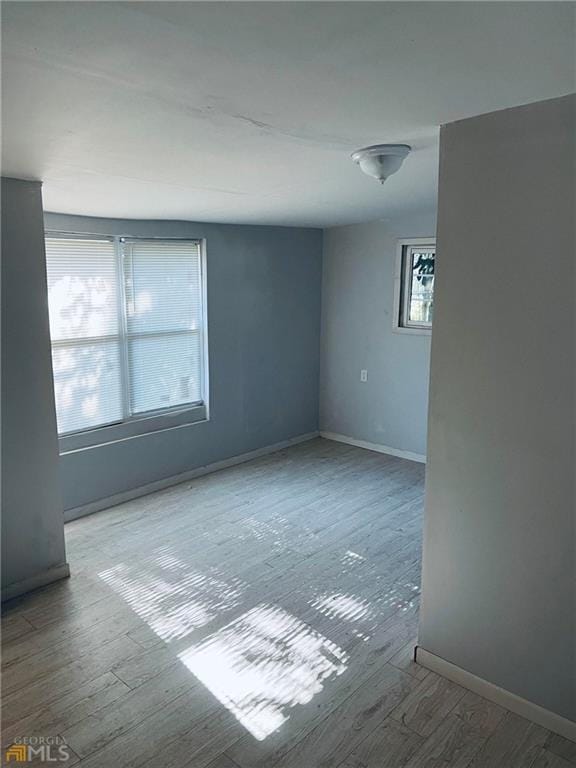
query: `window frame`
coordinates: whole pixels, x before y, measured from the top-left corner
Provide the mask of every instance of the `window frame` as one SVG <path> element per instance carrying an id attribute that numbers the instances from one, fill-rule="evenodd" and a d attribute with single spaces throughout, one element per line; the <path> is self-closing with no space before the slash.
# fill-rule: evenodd
<path id="1" fill-rule="evenodd" d="M 138 437 L 156 432 L 185 427 L 209 420 L 208 332 L 207 295 L 206 238 L 182 237 L 140 237 L 132 235 L 110 235 L 101 233 L 71 232 L 47 229 L 44 233 L 45 238 L 60 239 L 96 239 L 112 241 L 114 245 L 117 283 L 117 308 L 119 324 L 118 337 L 120 348 L 120 372 L 122 387 L 122 420 L 57 435 L 61 455 Z M 187 242 L 198 244 L 200 255 L 200 277 L 202 326 L 201 331 L 200 373 L 202 401 L 130 415 L 129 368 L 127 355 L 128 345 L 126 293 L 123 248 L 123 244 L 129 242 L 155 242 Z"/>
<path id="2" fill-rule="evenodd" d="M 436 237 L 401 238 L 397 242 L 396 263 L 394 285 L 394 297 L 393 328 L 394 332 L 416 335 L 432 335 L 432 323 L 427 324 L 408 322 L 407 318 L 411 289 L 411 275 L 410 262 L 407 256 L 411 247 L 418 248 L 433 247 L 436 254 Z"/>

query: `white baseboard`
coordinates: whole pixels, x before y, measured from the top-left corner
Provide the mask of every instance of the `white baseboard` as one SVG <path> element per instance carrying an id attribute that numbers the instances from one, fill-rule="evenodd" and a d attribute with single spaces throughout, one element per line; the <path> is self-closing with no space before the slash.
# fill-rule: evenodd
<path id="1" fill-rule="evenodd" d="M 318 431 L 297 436 L 281 442 L 264 447 L 190 470 L 186 472 L 156 481 L 80 506 L 73 508 L 64 511 L 64 520 L 68 522 L 93 513 L 155 492 L 193 479 L 205 475 L 273 453 L 294 445 L 320 437 Z"/>
<path id="2" fill-rule="evenodd" d="M 505 708 L 547 729 L 568 739 L 576 742 L 576 723 L 525 699 L 481 678 L 418 646 L 415 650 L 415 659 L 417 663 L 433 671 L 492 702 Z"/>
<path id="3" fill-rule="evenodd" d="M 386 454 L 405 459 L 422 463 L 426 463 L 426 456 L 421 454 L 402 450 L 378 444 L 356 439 L 342 434 L 325 431 L 320 431 L 320 437 L 330 440 L 336 441 L 373 451 Z"/>
<path id="4" fill-rule="evenodd" d="M 50 568 L 34 576 L 19 582 L 2 587 L 2 601 L 9 600 L 27 593 L 56 581 L 66 578 L 70 576 L 70 569 L 68 563 L 64 563 Z"/>

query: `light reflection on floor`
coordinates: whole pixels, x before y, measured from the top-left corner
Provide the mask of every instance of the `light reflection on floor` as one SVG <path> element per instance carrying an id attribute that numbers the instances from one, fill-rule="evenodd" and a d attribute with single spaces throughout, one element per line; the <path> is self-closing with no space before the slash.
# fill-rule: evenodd
<path id="1" fill-rule="evenodd" d="M 201 681 L 256 739 L 262 740 L 275 731 L 288 719 L 290 708 L 308 703 L 323 687 L 324 681 L 345 671 L 348 659 L 347 654 L 306 624 L 282 609 L 271 605 L 262 604 L 244 614 L 195 647 L 191 647 L 179 655 L 182 662 Z"/>
<path id="2" fill-rule="evenodd" d="M 351 550 L 347 550 L 342 557 L 342 562 L 346 564 L 347 563 L 351 563 L 359 561 L 365 561 L 365 557 Z"/>
<path id="3" fill-rule="evenodd" d="M 177 657 L 241 724 L 258 740 L 264 740 L 287 720 L 295 706 L 307 704 L 331 681 L 343 673 L 349 665 L 349 656 L 336 643 L 280 605 L 262 604 L 246 610 L 225 626 L 178 653 Z M 241 612 L 251 586 L 237 577 L 225 578 L 219 569 L 212 567 L 202 572 L 181 559 L 173 547 L 161 547 L 134 565 L 122 562 L 100 573 L 101 577 L 165 643 L 182 640 L 227 612 Z M 328 635 L 342 636 L 341 630 L 362 642 L 368 642 L 385 618 L 395 611 L 405 612 L 414 606 L 419 589 L 409 578 L 378 588 L 382 576 L 375 564 L 351 549 L 337 554 L 335 571 L 328 569 L 318 581 L 299 583 L 293 594 L 288 593 L 292 607 L 301 606 L 313 626 L 316 622 L 310 608 L 324 621 L 322 628 Z M 277 547 L 284 533 L 273 526 L 247 518 L 241 539 L 252 537 Z M 331 591 L 330 583 L 342 585 L 344 579 L 351 584 L 353 591 Z M 369 599 L 353 594 L 368 589 Z"/>
<path id="4" fill-rule="evenodd" d="M 161 638 L 166 641 L 184 637 L 195 629 L 206 625 L 220 613 L 238 606 L 245 587 L 238 579 L 226 581 L 211 573 L 206 574 L 194 569 L 174 555 L 169 548 L 161 548 L 143 561 L 139 560 L 138 565 L 120 563 L 100 573 L 100 578 L 122 597 L 141 619 Z"/>
<path id="5" fill-rule="evenodd" d="M 312 607 L 317 609 L 324 615 L 330 618 L 340 618 L 345 620 L 354 621 L 358 620 L 364 617 L 369 613 L 370 605 L 368 602 L 343 593 L 334 593 L 336 594 L 323 595 L 315 600 L 311 603 Z"/>
<path id="6" fill-rule="evenodd" d="M 309 602 L 310 607 L 316 610 L 324 617 L 341 625 L 345 623 L 349 624 L 352 634 L 364 641 L 368 640 L 387 617 L 395 613 L 405 613 L 414 608 L 419 592 L 419 587 L 408 579 L 381 592 L 377 590 L 370 600 L 358 597 L 351 593 L 322 591 L 317 593 Z"/>
<path id="7" fill-rule="evenodd" d="M 265 520 L 259 520 L 255 517 L 247 516 L 240 521 L 242 526 L 238 531 L 236 537 L 239 540 L 248 540 L 252 539 L 260 542 L 268 540 L 274 545 L 278 546 L 286 541 L 289 528 L 286 518 L 278 517 L 273 518 L 271 523 Z"/>

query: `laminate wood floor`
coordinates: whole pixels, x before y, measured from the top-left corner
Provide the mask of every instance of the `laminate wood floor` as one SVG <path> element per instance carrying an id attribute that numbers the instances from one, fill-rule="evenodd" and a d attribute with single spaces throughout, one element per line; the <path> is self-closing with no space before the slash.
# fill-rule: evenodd
<path id="1" fill-rule="evenodd" d="M 69 764 L 90 768 L 432 768 L 565 768 L 576 765 L 576 747 L 411 662 L 416 637 L 419 595 L 423 481 L 421 465 L 319 439 L 68 523 L 65 535 L 73 578 L 7 604 L 3 620 L 3 750 L 22 737 L 58 735 L 69 747 Z"/>

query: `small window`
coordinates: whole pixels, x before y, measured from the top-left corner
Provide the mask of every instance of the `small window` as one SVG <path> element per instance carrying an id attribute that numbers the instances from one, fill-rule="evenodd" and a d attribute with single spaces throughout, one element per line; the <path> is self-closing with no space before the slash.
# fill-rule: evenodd
<path id="1" fill-rule="evenodd" d="M 434 239 L 414 239 L 400 241 L 398 247 L 395 306 L 395 327 L 399 330 L 418 332 L 430 332 L 432 327 L 433 313 L 436 247 Z"/>
<path id="2" fill-rule="evenodd" d="M 50 234 L 46 236 L 47 279 L 56 408 L 59 436 L 68 440 L 69 436 L 92 432 L 93 439 L 75 440 L 71 448 L 102 442 L 93 430 L 102 433 L 106 427 L 108 439 L 143 433 L 142 419 L 170 415 L 170 421 L 156 421 L 156 429 L 177 424 L 174 414 L 185 409 L 203 406 L 205 401 L 205 334 L 202 247 L 201 241 L 163 240 L 141 240 L 110 237 Z M 131 429 L 118 431 L 118 425 L 131 425 Z"/>

